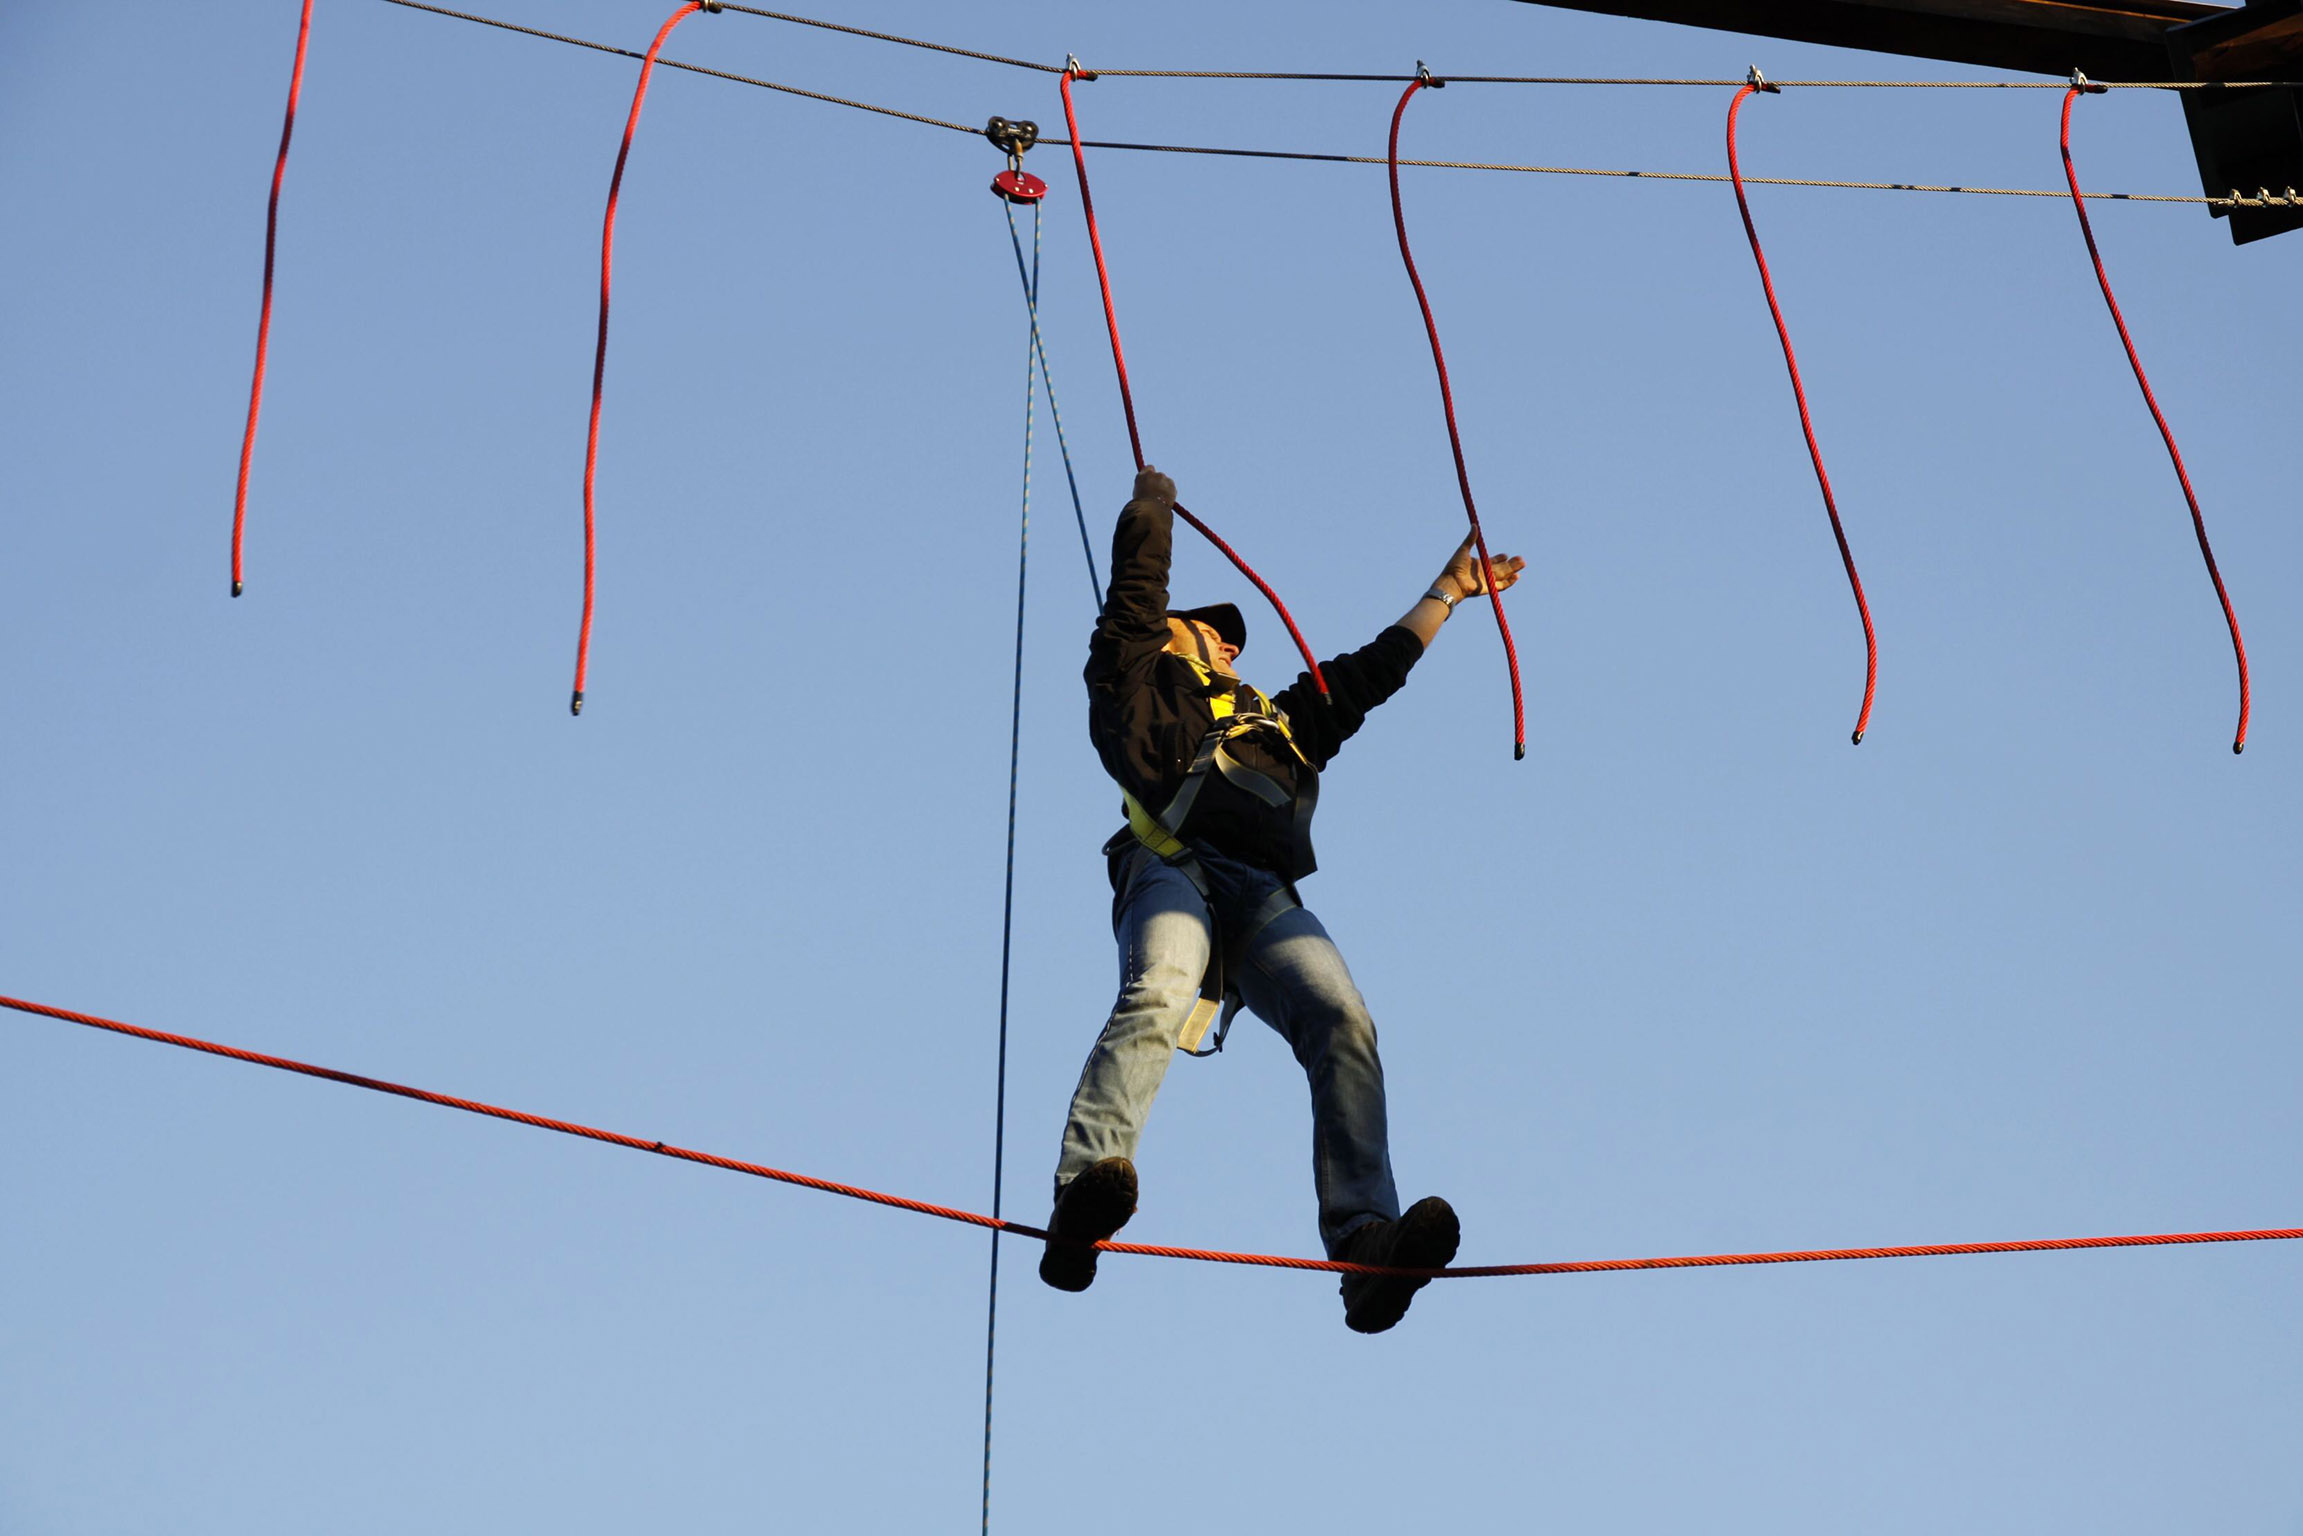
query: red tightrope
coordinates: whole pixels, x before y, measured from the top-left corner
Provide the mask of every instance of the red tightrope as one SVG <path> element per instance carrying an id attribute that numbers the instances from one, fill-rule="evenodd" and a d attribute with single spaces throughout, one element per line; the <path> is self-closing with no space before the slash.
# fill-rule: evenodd
<path id="1" fill-rule="evenodd" d="M 1077 66 L 1065 70 L 1060 78 L 1060 89 L 1091 248 L 1093 254 L 1133 456 L 1139 471 L 1145 463 L 1110 283 L 1088 181 L 1071 89 Z M 1266 598 L 1288 631 L 1323 699 L 1329 693 L 1323 673 L 1306 640 L 1276 591 L 1239 555 L 1205 523 L 1179 504 L 1173 510 L 1214 545 Z"/>
<path id="2" fill-rule="evenodd" d="M 1526 750 L 1525 716 L 1519 663 L 1470 484 L 1453 402 L 1449 377 L 1436 322 L 1410 248 L 1400 191 L 1398 151 L 1400 124 L 1409 101 L 1428 81 L 1421 76 L 1410 82 L 1400 98 L 1391 122 L 1387 160 L 1392 207 L 1400 252 L 1422 314 L 1433 356 L 1459 487 L 1480 558 L 1482 574 L 1505 650 L 1513 702 L 1515 760 L 1524 758 Z"/>
<path id="3" fill-rule="evenodd" d="M 2199 548 L 2226 620 L 2238 672 L 2239 714 L 2232 749 L 2234 755 L 2244 751 L 2251 709 L 2249 667 L 2236 614 L 2211 548 L 2201 509 L 2172 431 L 2157 401 L 2112 290 L 2077 179 L 2070 140 L 2072 105 L 2089 88 L 2075 84 L 2065 95 L 2061 114 L 2060 151 L 2074 205 L 2099 285 L 2138 384 L 2170 457 L 2190 512 Z"/>
<path id="4" fill-rule="evenodd" d="M 2049 1239 L 2023 1241 L 1810 1250 L 1460 1267 L 1438 1270 L 1396 1269 L 1337 1261 L 1108 1241 L 1095 1246 L 1109 1252 L 1306 1271 L 1474 1278 L 2045 1251 L 2303 1239 L 2303 1227 Z M 236 1047 L 0 995 L 0 1007 L 122 1035 L 335 1082 L 519 1124 L 1021 1236 L 1046 1239 L 1046 1231 L 1028 1225 L 507 1108 Z"/>
<path id="5" fill-rule="evenodd" d="M 1727 155 L 1736 197 L 1785 358 L 1805 438 L 1835 538 L 1861 618 L 1867 654 L 1864 695 L 1851 741 L 1860 745 L 1866 734 L 1875 696 L 1877 676 L 1877 647 L 1873 622 L 1816 437 L 1794 349 L 1748 205 L 1737 152 L 1737 124 L 1741 106 L 1755 91 L 1774 88 L 1755 83 L 1743 85 L 1732 101 L 1727 122 Z"/>
<path id="6" fill-rule="evenodd" d="M 258 335 L 248 411 L 239 463 L 231 548 L 231 593 L 236 599 L 244 590 L 243 551 L 247 493 L 265 380 L 274 286 L 278 206 L 298 108 L 308 46 L 314 0 L 304 0 L 284 121 L 268 203 L 263 284 Z"/>
<path id="7" fill-rule="evenodd" d="M 582 609 L 570 714 L 580 715 L 584 700 L 594 602 L 596 554 L 595 513 L 595 484 L 605 360 L 608 339 L 615 226 L 620 186 L 657 57 L 668 37 L 680 22 L 705 7 L 705 0 L 687 0 L 663 22 L 643 60 L 607 196 L 602 243 L 599 319 L 583 484 L 584 548 Z"/>

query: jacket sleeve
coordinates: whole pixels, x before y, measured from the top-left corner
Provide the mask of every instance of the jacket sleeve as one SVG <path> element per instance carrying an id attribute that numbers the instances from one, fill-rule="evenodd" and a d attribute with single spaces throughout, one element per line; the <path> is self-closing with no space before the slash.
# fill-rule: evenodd
<path id="1" fill-rule="evenodd" d="M 1329 697 L 1323 700 L 1309 672 L 1300 673 L 1297 680 L 1274 698 L 1274 703 L 1288 715 L 1292 734 L 1316 767 L 1324 768 L 1347 739 L 1358 731 L 1369 712 L 1396 693 L 1423 652 L 1423 644 L 1410 629 L 1395 625 L 1386 628 L 1372 643 L 1323 662 L 1321 670 L 1329 686 Z"/>
<path id="2" fill-rule="evenodd" d="M 1126 504 L 1115 527 L 1111 555 L 1111 577 L 1094 647 L 1116 674 L 1126 672 L 1163 649 L 1168 641 L 1168 586 L 1173 537 L 1173 511 L 1169 503 L 1139 499 Z"/>
<path id="3" fill-rule="evenodd" d="M 1124 507 L 1113 533 L 1111 576 L 1104 607 L 1091 637 L 1084 677 L 1089 697 L 1089 735 L 1108 773 L 1127 790 L 1156 800 L 1168 776 L 1180 772 L 1182 765 L 1174 762 L 1176 730 L 1163 728 L 1163 705 L 1156 683 L 1159 661 L 1170 636 L 1166 620 L 1173 523 L 1172 506 L 1157 500 L 1136 500 Z"/>
<path id="4" fill-rule="evenodd" d="M 1167 640 L 1168 583 L 1173 541 L 1173 510 L 1169 504 L 1154 500 L 1136 500 L 1124 506 L 1114 531 L 1104 624 L 1115 640 L 1125 641 L 1155 637 L 1163 647 Z"/>

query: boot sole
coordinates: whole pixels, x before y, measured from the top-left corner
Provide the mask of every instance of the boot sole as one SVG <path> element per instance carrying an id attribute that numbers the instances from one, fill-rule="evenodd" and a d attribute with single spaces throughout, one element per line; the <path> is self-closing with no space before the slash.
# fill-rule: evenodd
<path id="1" fill-rule="evenodd" d="M 1075 1293 L 1089 1289 L 1095 1278 L 1099 1253 L 1091 1244 L 1111 1238 L 1135 1213 L 1138 1189 L 1132 1170 L 1106 1178 L 1095 1178 L 1093 1168 L 1080 1177 L 1093 1182 L 1075 1185 L 1076 1194 L 1069 1190 L 1063 1205 L 1065 1236 L 1049 1238 L 1039 1264 L 1039 1277 L 1052 1288 Z"/>
<path id="2" fill-rule="evenodd" d="M 1460 1242 L 1460 1222 L 1450 1206 L 1440 1197 L 1428 1197 L 1415 1203 L 1399 1220 L 1399 1234 L 1389 1263 L 1398 1268 L 1441 1268 L 1453 1261 Z M 1365 1287 L 1346 1307 L 1346 1324 L 1353 1331 L 1370 1334 L 1388 1331 L 1403 1318 L 1417 1292 L 1430 1282 L 1425 1278 L 1365 1277 Z"/>

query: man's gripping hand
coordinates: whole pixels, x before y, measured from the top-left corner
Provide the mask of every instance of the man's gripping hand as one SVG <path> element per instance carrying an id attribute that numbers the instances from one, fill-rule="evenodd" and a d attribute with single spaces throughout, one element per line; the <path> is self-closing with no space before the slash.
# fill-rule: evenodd
<path id="1" fill-rule="evenodd" d="M 1454 592 L 1461 598 L 1477 596 L 1487 591 L 1474 538 L 1468 535 L 1448 561 L 1435 585 Z M 1526 562 L 1518 556 L 1499 554 L 1491 559 L 1497 590 L 1508 589 L 1516 582 Z"/>
<path id="2" fill-rule="evenodd" d="M 1172 479 L 1152 466 L 1147 465 L 1140 469 L 1135 481 L 1131 500 L 1153 501 L 1172 507 L 1176 499 L 1176 488 Z"/>

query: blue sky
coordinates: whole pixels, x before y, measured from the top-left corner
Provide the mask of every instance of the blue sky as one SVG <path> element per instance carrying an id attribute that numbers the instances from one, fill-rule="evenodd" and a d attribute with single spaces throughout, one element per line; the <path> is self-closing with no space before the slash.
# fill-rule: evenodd
<path id="1" fill-rule="evenodd" d="M 626 182 L 601 472 L 601 594 L 586 714 L 568 718 L 599 212 L 635 65 L 365 0 L 321 0 L 283 213 L 271 379 L 251 501 L 249 595 L 226 597 L 231 494 L 295 3 L 116 3 L 0 13 L 0 421 L 0 695 L 12 737 L 0 810 L 0 990 L 976 1209 L 987 1207 L 1024 339 L 985 143 L 692 75 L 659 72 Z M 1470 1263 L 2297 1224 L 2297 613 L 2293 459 L 2298 235 L 2239 248 L 2198 208 L 2107 205 L 2095 217 L 2115 282 L 2193 469 L 2256 668 L 2251 749 L 2231 756 L 2232 663 L 2182 504 L 2061 203 L 1773 188 L 1753 192 L 1882 644 L 1872 737 L 1849 748 L 1863 652 L 1730 193 L 1721 186 L 1424 172 L 1407 189 L 1491 537 L 1532 562 L 1512 601 L 1530 698 L 1530 757 L 1515 765 L 1500 648 L 1467 613 L 1329 776 L 1311 902 L 1339 938 L 1382 1028 L 1403 1193 L 1452 1199 Z M 0 1529 L 13 1534 L 970 1528 L 976 1518 L 986 1237 L 957 1227 L 11 1015 L 0 1048 Z M 1212 1527 L 2294 1532 L 2303 1521 L 2296 1250 L 2282 1245 L 1447 1283 L 1383 1338 L 1347 1334 L 1329 1278 L 1115 1258 L 1084 1297 L 1045 1291 L 1011 1244 L 1003 1294 L 995 1525 L 1007 1531 Z M 1093 165 L 1149 453 L 1281 590 L 1323 653 L 1361 643 L 1408 605 L 1460 534 L 1445 438 L 1378 168 L 1111 154 Z M 987 8 L 887 0 L 838 20 L 1089 65 L 1525 73 L 1927 77 L 1933 66 L 1505 4 Z M 1101 860 L 1115 799 L 1086 742 L 1077 671 L 1092 610 L 1043 418 L 1033 511 L 1006 1201 L 1040 1217 L 1064 1102 L 1113 983 Z M 1143 1146 L 1142 1241 L 1312 1253 L 1304 1089 L 1277 1038 L 1247 1020 L 1220 1061 L 1178 1063 Z M 2055 187 L 2054 93 L 1807 92 L 1745 110 L 1748 173 Z M 1417 101 L 1410 154 L 1716 172 L 1728 92 L 1463 88 Z M 950 118 L 1061 117 L 1052 79 L 724 14 L 683 24 L 674 56 Z M 1079 89 L 1090 135 L 1381 153 L 1391 87 L 1105 80 Z M 1131 469 L 1069 169 L 1047 149 L 1046 336 L 1100 546 Z M 2196 191 L 2175 102 L 2135 92 L 2080 105 L 2080 169 L 2100 189 Z M 667 8 L 623 0 L 494 0 L 507 18 L 642 48 Z M 1216 555 L 1191 546 L 1178 591 L 1252 602 Z M 1291 677 L 1278 628 L 1251 604 L 1250 676 Z"/>

